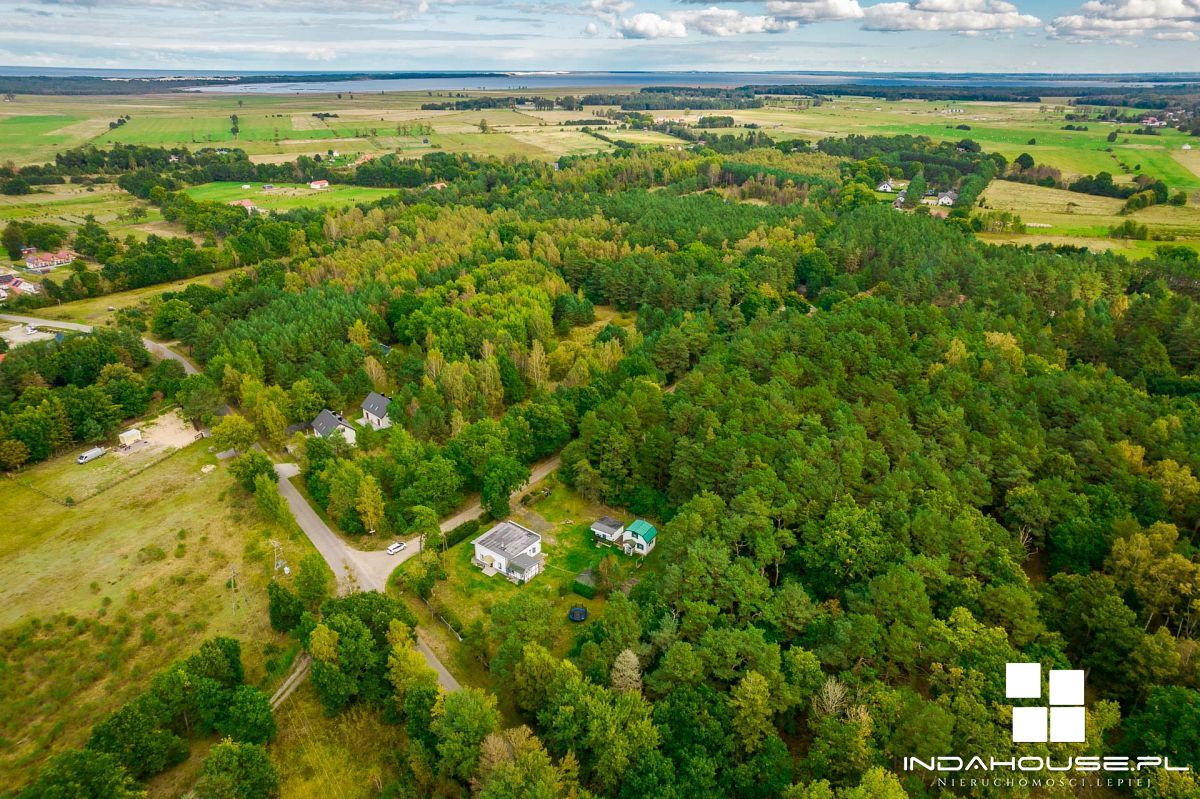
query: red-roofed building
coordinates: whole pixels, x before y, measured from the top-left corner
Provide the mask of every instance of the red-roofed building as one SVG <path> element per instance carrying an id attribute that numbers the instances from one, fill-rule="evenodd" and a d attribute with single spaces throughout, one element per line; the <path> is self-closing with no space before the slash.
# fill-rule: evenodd
<path id="1" fill-rule="evenodd" d="M 328 180 L 321 179 L 312 181 L 309 185 L 310 189 L 318 190 L 323 189 L 329 188 L 330 184 Z"/>
<path id="2" fill-rule="evenodd" d="M 78 257 L 76 253 L 65 248 L 56 252 L 39 254 L 35 251 L 25 255 L 26 269 L 41 274 L 47 273 L 56 267 L 72 263 Z"/>
<path id="3" fill-rule="evenodd" d="M 260 209 L 253 202 L 247 199 L 238 200 L 230 202 L 229 205 L 243 208 L 250 214 L 257 213 Z"/>

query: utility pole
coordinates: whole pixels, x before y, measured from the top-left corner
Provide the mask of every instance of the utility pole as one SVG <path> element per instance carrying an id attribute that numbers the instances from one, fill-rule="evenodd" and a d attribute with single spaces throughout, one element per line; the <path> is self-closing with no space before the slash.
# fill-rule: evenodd
<path id="1" fill-rule="evenodd" d="M 273 573 L 285 568 L 286 565 L 282 557 L 282 546 L 280 542 L 272 538 L 269 542 L 273 550 Z"/>
<path id="2" fill-rule="evenodd" d="M 239 588 L 237 580 L 237 573 L 235 565 L 231 562 L 230 567 L 230 580 L 232 609 L 235 616 L 239 612 L 240 604 Z"/>

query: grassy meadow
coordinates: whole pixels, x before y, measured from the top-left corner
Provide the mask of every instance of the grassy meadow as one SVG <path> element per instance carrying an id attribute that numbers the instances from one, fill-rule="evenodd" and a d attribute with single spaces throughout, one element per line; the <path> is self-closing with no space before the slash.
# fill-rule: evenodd
<path id="1" fill-rule="evenodd" d="M 103 494 L 71 508 L 10 478 L 0 479 L 0 518 L 21 521 L 7 525 L 0 546 L 0 785 L 18 787 L 50 753 L 84 743 L 94 722 L 144 689 L 150 676 L 193 651 L 203 639 L 220 634 L 240 639 L 249 682 L 265 683 L 271 663 L 290 643 L 269 629 L 265 590 L 272 568 L 270 539 L 281 542 L 285 560 L 294 565 L 311 548 L 306 539 L 266 520 L 209 451 L 209 443 L 199 441 L 108 488 Z M 21 479 L 59 491 L 82 473 L 72 456 L 62 456 L 20 474 Z M 227 583 L 235 567 L 238 590 L 236 596 Z"/>
<path id="2" fill-rule="evenodd" d="M 68 184 L 39 187 L 31 194 L 14 196 L 0 195 L 0 227 L 9 220 L 42 223 L 53 223 L 73 231 L 83 224 L 87 216 L 91 215 L 115 236 L 122 238 L 131 235 L 141 240 L 151 233 L 162 235 L 185 235 L 182 228 L 164 222 L 158 210 L 123 191 L 113 183 L 90 186 Z M 130 210 L 140 206 L 145 210 L 145 216 L 137 219 L 130 216 Z"/>
<path id="3" fill-rule="evenodd" d="M 333 185 L 325 189 L 312 189 L 306 184 L 271 184 L 274 188 L 264 190 L 264 183 L 214 182 L 186 188 L 185 192 L 195 200 L 229 203 L 245 199 L 266 210 L 273 211 L 286 211 L 300 208 L 339 207 L 374 201 L 394 193 L 390 190 L 344 185 Z"/>
<path id="4" fill-rule="evenodd" d="M 1157 205 L 1121 216 L 1122 200 L 1000 180 L 991 183 L 981 196 L 981 209 L 1007 211 L 1018 214 L 1028 226 L 1026 234 L 1008 234 L 983 237 L 990 241 L 1038 244 L 1043 243 L 1066 243 L 1098 249 L 1112 249 L 1134 256 L 1149 255 L 1162 241 L 1136 241 L 1108 238 L 1109 229 L 1129 220 L 1146 225 L 1152 235 L 1175 237 L 1171 243 L 1200 247 L 1200 207 L 1193 205 L 1183 206 Z"/>
<path id="5" fill-rule="evenodd" d="M 101 146 L 117 142 L 158 146 L 239 147 L 259 161 L 290 160 L 301 154 L 325 155 L 330 149 L 358 153 L 467 151 L 495 155 L 519 155 L 550 160 L 569 154 L 608 149 L 608 145 L 577 130 L 558 126 L 563 112 L 527 112 L 509 109 L 464 112 L 419 110 L 421 104 L 439 100 L 425 92 L 360 95 L 231 95 L 184 92 L 130 97 L 101 97 L 22 96 L 0 109 L 0 152 L 17 164 L 46 162 L 62 149 L 90 144 Z M 131 118 L 116 128 L 109 125 L 124 114 Z M 233 134 L 231 115 L 238 116 L 238 134 Z M 486 120 L 488 133 L 479 124 Z"/>

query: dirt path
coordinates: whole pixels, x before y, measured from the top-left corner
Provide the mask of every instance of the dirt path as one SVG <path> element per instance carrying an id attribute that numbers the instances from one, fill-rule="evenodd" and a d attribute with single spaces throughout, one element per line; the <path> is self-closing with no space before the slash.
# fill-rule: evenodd
<path id="1" fill-rule="evenodd" d="M 291 696 L 294 692 L 307 678 L 311 664 L 311 656 L 305 652 L 301 652 L 296 659 L 291 672 L 270 699 L 270 705 L 273 711 Z"/>

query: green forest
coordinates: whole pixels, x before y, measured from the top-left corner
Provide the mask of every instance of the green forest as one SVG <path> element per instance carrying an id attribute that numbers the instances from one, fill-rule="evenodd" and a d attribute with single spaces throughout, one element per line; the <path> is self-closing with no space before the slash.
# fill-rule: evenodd
<path id="1" fill-rule="evenodd" d="M 235 156 L 98 165 L 200 238 L 117 242 L 91 226 L 77 233 L 103 264 L 97 278 L 74 274 L 59 290 L 66 299 L 226 269 L 222 286 L 192 285 L 120 314 L 120 330 L 14 351 L 0 366 L 0 456 L 8 469 L 46 458 L 73 441 L 99 440 L 157 395 L 174 399 L 191 419 L 211 423 L 226 403 L 235 410 L 213 426 L 216 441 L 247 453 L 236 462 L 246 490 L 274 490 L 254 441 L 274 452 L 297 443 L 305 490 L 342 534 L 439 534 L 436 523 L 477 493 L 490 517 L 502 519 L 533 464 L 561 452 L 560 479 L 583 497 L 661 521 L 661 566 L 616 590 L 562 658 L 547 645 L 564 622 L 530 592 L 491 607 L 461 641 L 490 683 L 446 694 L 413 647 L 416 619 L 394 595 L 335 597 L 318 576 L 271 590 L 272 626 L 292 634 L 313 660 L 312 681 L 327 715 L 365 706 L 406 735 L 386 797 L 853 799 L 993 795 L 992 786 L 939 787 L 933 774 L 903 769 L 906 757 L 1049 757 L 1169 755 L 1171 765 L 1200 769 L 1200 269 L 1194 250 L 1164 245 L 1143 261 L 1069 247 L 989 246 L 972 234 L 975 197 L 1010 165 L 974 147 L 904 135 L 718 150 L 627 149 L 552 163 L 440 155 L 409 163 L 371 162 L 359 181 L 395 189 L 394 196 L 360 207 L 256 216 L 187 198 L 180 185 L 214 179 L 251 179 Z M 275 735 L 236 672 L 236 650 L 218 641 L 229 662 L 200 689 L 157 680 L 145 699 L 100 722 L 82 759 L 117 787 L 82 795 L 57 792 L 58 761 L 19 797 L 138 796 L 136 783 L 185 756 L 177 741 L 191 723 L 219 732 L 238 785 L 208 775 L 199 797 L 275 796 L 259 750 Z M 1087 742 L 1013 744 L 1004 668 L 1011 661 L 1087 671 Z M 1008 796 L 1182 798 L 1200 795 L 1194 772 L 1148 769 L 1137 786 L 1076 789 L 1047 769 Z M 356 447 L 292 434 L 325 407 L 351 414 L 372 389 L 392 397 L 392 429 L 360 431 Z M 960 194 L 947 216 L 897 210 L 875 198 L 875 184 L 891 175 Z M 137 334 L 180 342 L 202 371 L 188 377 L 150 365 Z M 436 559 L 401 591 L 422 595 L 446 573 Z M 235 720 L 209 706 L 233 693 L 247 702 Z M 631 326 L 606 322 L 613 310 L 636 314 Z"/>

